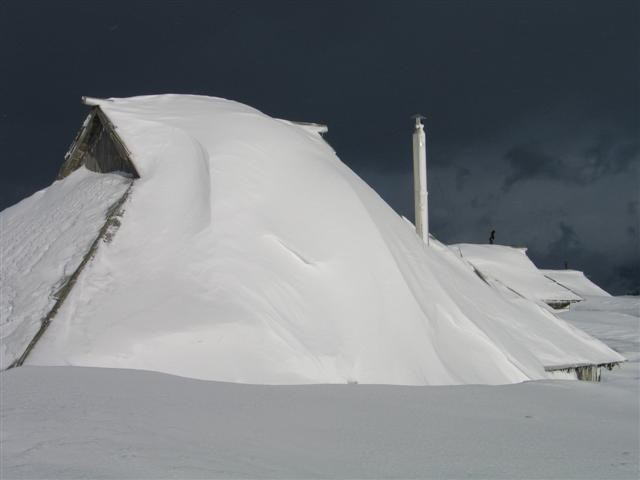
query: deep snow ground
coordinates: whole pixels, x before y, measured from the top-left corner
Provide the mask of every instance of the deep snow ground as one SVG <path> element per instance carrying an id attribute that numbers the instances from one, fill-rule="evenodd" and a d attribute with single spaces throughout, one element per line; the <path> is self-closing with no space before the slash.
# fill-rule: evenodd
<path id="1" fill-rule="evenodd" d="M 630 361 L 605 375 L 605 382 L 544 381 L 502 386 L 415 387 L 362 385 L 261 386 L 201 381 L 145 371 L 68 367 L 25 367 L 2 373 L 2 478 L 167 478 L 310 477 L 499 478 L 638 478 L 639 423 L 638 384 L 640 342 L 638 332 L 640 302 L 637 298 L 591 298 L 562 316 L 622 352 Z"/>
<path id="2" fill-rule="evenodd" d="M 635 394 L 637 401 L 640 402 L 640 298 L 631 296 L 611 297 L 596 296 L 598 297 L 586 297 L 586 301 L 572 305 L 570 310 L 560 313 L 560 317 L 604 342 L 613 349 L 619 352 L 623 352 L 627 361 L 621 368 L 617 368 L 610 372 L 605 372 L 602 382 L 608 386 L 624 389 Z"/>

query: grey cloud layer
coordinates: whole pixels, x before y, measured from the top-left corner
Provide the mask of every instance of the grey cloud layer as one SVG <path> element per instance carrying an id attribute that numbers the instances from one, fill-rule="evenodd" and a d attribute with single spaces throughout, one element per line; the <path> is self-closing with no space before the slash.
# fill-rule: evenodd
<path id="1" fill-rule="evenodd" d="M 583 184 L 591 183 L 607 175 L 613 175 L 633 169 L 637 170 L 640 159 L 640 148 L 637 140 L 628 140 L 617 143 L 610 134 L 602 134 L 596 143 L 574 157 L 565 157 L 548 153 L 540 147 L 528 145 L 518 145 L 511 148 L 505 153 L 504 158 L 507 162 L 510 170 L 503 183 L 503 188 L 506 192 L 516 183 L 536 178 L 553 180 L 566 183 Z"/>

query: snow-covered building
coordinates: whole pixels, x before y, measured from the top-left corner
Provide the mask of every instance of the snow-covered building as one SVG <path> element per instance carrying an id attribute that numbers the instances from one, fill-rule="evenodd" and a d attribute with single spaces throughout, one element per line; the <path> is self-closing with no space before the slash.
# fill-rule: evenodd
<path id="1" fill-rule="evenodd" d="M 286 383 L 497 384 L 577 374 L 575 367 L 596 369 L 625 359 L 601 342 L 576 329 L 530 299 L 493 286 L 480 279 L 473 264 L 433 238 L 428 248 L 412 227 L 339 159 L 321 135 L 326 128 L 274 119 L 250 107 L 225 99 L 188 95 L 158 95 L 123 99 L 85 100 L 93 108 L 53 185 L 0 213 L 4 267 L 0 339 L 3 367 L 20 364 L 97 366 L 153 370 L 197 378 L 238 382 L 281 384 Z"/>

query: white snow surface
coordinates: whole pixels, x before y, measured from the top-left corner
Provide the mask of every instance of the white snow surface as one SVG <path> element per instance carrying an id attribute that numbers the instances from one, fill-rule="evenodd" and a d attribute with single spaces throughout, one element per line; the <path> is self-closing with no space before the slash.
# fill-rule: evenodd
<path id="1" fill-rule="evenodd" d="M 496 281 L 520 295 L 528 299 L 545 302 L 552 301 L 578 301 L 582 299 L 579 295 L 548 278 L 536 267 L 526 254 L 526 248 L 513 247 L 500 245 L 490 245 L 464 244 L 451 245 L 452 249 L 471 264 L 490 281 Z"/>
<path id="2" fill-rule="evenodd" d="M 498 384 L 545 378 L 544 366 L 616 362 L 624 358 L 600 342 L 525 299 L 511 299 L 482 282 L 458 256 L 434 239 L 428 248 L 405 221 L 343 163 L 318 133 L 292 123 L 276 120 L 249 107 L 227 100 L 200 96 L 166 95 L 95 101 L 112 122 L 130 151 L 139 174 L 127 202 L 121 226 L 112 242 L 101 246 L 28 360 L 31 365 L 77 365 L 152 370 L 201 379 L 268 384 L 332 383 L 437 384 Z"/>
<path id="3" fill-rule="evenodd" d="M 545 276 L 555 281 L 564 287 L 570 290 L 581 297 L 596 296 L 611 296 L 610 294 L 587 278 L 583 272 L 574 270 L 546 270 L 540 270 Z"/>
<path id="4" fill-rule="evenodd" d="M 0 364 L 3 369 L 20 356 L 39 328 L 40 323 L 57 300 L 53 297 L 66 278 L 74 272 L 104 223 L 107 209 L 122 196 L 131 181 L 117 174 L 97 174 L 82 168 L 66 178 L 55 183 L 0 213 L 0 272 L 1 276 L 0 293 Z"/>
<path id="5" fill-rule="evenodd" d="M 341 385 L 263 386 L 207 382 L 144 371 L 66 367 L 23 367 L 0 374 L 2 429 L 0 440 L 0 478 L 380 478 L 637 479 L 639 475 L 639 384 L 640 324 L 638 298 L 592 297 L 561 315 L 619 349 L 630 361 L 606 374 L 602 383 L 549 380 L 502 386 L 421 386 Z"/>

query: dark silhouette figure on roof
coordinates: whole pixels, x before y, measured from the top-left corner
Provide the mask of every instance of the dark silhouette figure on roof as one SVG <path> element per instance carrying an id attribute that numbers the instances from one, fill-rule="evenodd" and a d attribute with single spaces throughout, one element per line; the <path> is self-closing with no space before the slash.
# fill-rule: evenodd
<path id="1" fill-rule="evenodd" d="M 495 238 L 495 230 L 492 230 L 489 238 L 489 242 L 490 244 L 494 244 Z"/>

